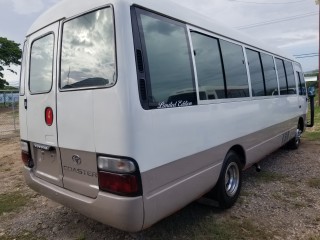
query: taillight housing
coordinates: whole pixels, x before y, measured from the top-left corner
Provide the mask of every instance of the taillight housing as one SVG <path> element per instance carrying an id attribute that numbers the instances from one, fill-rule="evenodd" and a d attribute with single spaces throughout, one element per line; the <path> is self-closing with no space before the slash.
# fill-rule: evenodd
<path id="1" fill-rule="evenodd" d="M 133 197 L 142 195 L 142 191 L 141 178 L 138 166 L 133 160 L 129 159 L 115 158 L 113 157 L 99 156 L 97 161 L 98 169 L 98 174 L 99 186 L 100 190 L 112 193 L 123 196 L 129 196 Z"/>
<path id="2" fill-rule="evenodd" d="M 32 168 L 34 165 L 31 157 L 29 143 L 24 141 L 22 141 L 20 142 L 21 150 L 21 157 L 22 161 L 26 167 Z"/>
<path id="3" fill-rule="evenodd" d="M 52 126 L 54 117 L 53 115 L 53 111 L 52 108 L 48 107 L 45 109 L 45 121 L 48 126 Z"/>

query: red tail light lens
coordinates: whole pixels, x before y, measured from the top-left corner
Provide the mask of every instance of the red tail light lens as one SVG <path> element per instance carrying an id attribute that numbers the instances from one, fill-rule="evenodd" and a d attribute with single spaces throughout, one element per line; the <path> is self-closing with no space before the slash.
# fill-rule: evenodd
<path id="1" fill-rule="evenodd" d="M 29 165 L 29 161 L 30 157 L 29 158 L 29 153 L 27 153 L 23 151 L 22 150 L 21 155 L 22 161 L 26 167 L 27 166 Z"/>
<path id="2" fill-rule="evenodd" d="M 53 117 L 53 112 L 52 108 L 48 107 L 45 109 L 45 121 L 48 126 L 51 126 L 53 124 L 53 120 L 54 116 Z"/>
<path id="3" fill-rule="evenodd" d="M 140 194 L 140 190 L 139 186 L 138 177 L 134 175 L 130 174 L 119 174 L 100 171 L 99 172 L 99 186 L 101 190 L 114 193 L 116 194 L 128 196 L 136 196 Z"/>

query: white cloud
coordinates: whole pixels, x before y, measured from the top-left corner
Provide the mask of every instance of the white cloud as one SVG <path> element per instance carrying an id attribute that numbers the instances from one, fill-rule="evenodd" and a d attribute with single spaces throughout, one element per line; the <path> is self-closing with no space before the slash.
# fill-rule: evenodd
<path id="1" fill-rule="evenodd" d="M 41 0 L 12 0 L 15 12 L 22 15 L 28 15 L 28 14 L 40 12 L 44 7 L 43 1 Z"/>

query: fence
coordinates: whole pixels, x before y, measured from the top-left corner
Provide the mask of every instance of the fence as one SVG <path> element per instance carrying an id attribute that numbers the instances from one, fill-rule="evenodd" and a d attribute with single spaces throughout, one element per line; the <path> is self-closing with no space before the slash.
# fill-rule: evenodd
<path id="1" fill-rule="evenodd" d="M 10 135 L 13 134 L 17 134 L 19 129 L 19 95 L 18 91 L 4 91 L 0 90 L 0 138 L 4 136 Z"/>

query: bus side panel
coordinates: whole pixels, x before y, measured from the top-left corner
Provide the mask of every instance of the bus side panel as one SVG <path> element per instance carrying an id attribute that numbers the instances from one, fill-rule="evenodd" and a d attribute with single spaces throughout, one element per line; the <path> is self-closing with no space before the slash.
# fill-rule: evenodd
<path id="1" fill-rule="evenodd" d="M 144 194 L 145 220 L 144 228 L 149 227 L 161 219 L 171 214 L 185 206 L 192 201 L 199 198 L 213 188 L 219 177 L 221 169 L 226 154 L 234 145 L 241 145 L 244 149 L 247 162 L 246 167 L 250 166 L 278 148 L 287 142 L 295 133 L 295 124 L 299 118 L 292 119 L 275 125 L 237 139 L 233 140 L 210 149 L 178 160 L 173 162 L 142 173 L 142 178 Z M 291 131 L 287 129 L 291 127 Z"/>

